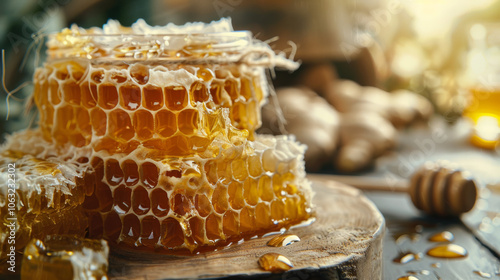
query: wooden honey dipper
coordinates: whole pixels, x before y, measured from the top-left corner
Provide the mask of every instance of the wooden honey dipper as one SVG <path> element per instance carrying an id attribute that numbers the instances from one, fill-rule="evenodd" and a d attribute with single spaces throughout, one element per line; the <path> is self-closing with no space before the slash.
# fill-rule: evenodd
<path id="1" fill-rule="evenodd" d="M 389 186 L 387 181 L 383 178 L 366 178 L 355 176 L 309 174 L 308 177 L 312 180 L 320 180 L 318 181 L 331 180 L 336 181 L 350 185 L 365 191 L 385 191 L 409 193 L 414 206 L 419 209 L 430 215 L 446 217 L 453 216 L 458 216 L 471 210 L 476 202 L 477 196 L 477 188 L 476 183 L 469 173 L 450 166 L 448 162 L 427 162 L 412 175 L 409 181 L 405 180 L 397 180 Z"/>

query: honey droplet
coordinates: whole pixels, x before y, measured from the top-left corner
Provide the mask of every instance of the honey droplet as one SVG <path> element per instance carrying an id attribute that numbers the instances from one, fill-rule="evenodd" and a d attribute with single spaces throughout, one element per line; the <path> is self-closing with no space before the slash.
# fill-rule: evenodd
<path id="1" fill-rule="evenodd" d="M 468 253 L 466 249 L 458 245 L 454 244 L 449 244 L 445 245 L 442 245 L 434 247 L 427 251 L 427 255 L 438 258 L 461 258 L 466 257 Z"/>
<path id="2" fill-rule="evenodd" d="M 413 276 L 402 276 L 404 277 L 400 277 L 396 280 L 419 280 L 417 277 Z"/>
<path id="3" fill-rule="evenodd" d="M 395 258 L 394 257 L 393 262 L 397 263 L 404 264 L 408 263 L 414 260 L 419 260 L 421 257 L 421 253 L 417 253 L 417 254 L 410 252 L 403 252 Z"/>
<path id="4" fill-rule="evenodd" d="M 417 242 L 420 238 L 422 236 L 418 233 L 400 233 L 395 235 L 394 236 L 395 241 L 397 244 L 401 244 L 405 242 L 403 241 L 409 240 L 413 243 Z"/>
<path id="5" fill-rule="evenodd" d="M 450 242 L 454 240 L 454 236 L 451 232 L 447 231 L 442 231 L 444 232 L 437 233 L 429 237 L 429 241 L 434 242 Z"/>
<path id="6" fill-rule="evenodd" d="M 275 253 L 268 253 L 261 256 L 258 261 L 261 268 L 267 271 L 276 272 L 286 271 L 292 268 L 293 268 L 293 264 L 291 263 L 289 259 L 282 255 Z"/>
<path id="7" fill-rule="evenodd" d="M 428 270 L 424 270 L 416 271 L 410 270 L 412 271 L 406 271 L 407 274 L 414 275 L 420 275 L 418 274 L 425 275 L 430 275 L 430 271 Z"/>
<path id="8" fill-rule="evenodd" d="M 488 279 L 492 277 L 491 274 L 480 271 L 475 270 L 474 272 L 473 270 L 473 273 L 482 277 L 482 278 L 486 278 Z"/>
<path id="9" fill-rule="evenodd" d="M 441 267 L 441 263 L 433 263 L 432 262 L 431 267 L 436 268 L 440 268 Z"/>
<path id="10" fill-rule="evenodd" d="M 295 242 L 299 242 L 301 240 L 300 239 L 297 235 L 287 234 L 282 234 L 284 235 L 280 235 L 276 236 L 270 240 L 269 240 L 267 244 L 268 246 L 277 247 L 282 247 L 287 246 Z"/>

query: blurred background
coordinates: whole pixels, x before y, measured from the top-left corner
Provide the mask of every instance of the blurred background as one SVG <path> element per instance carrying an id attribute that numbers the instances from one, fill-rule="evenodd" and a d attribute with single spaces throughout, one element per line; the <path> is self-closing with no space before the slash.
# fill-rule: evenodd
<path id="1" fill-rule="evenodd" d="M 306 157 L 308 170 L 347 173 L 362 172 L 376 167 L 376 159 L 389 153 L 404 150 L 405 145 L 410 143 L 425 156 L 420 161 L 430 157 L 425 152 L 431 148 L 424 139 L 432 139 L 433 149 L 445 142 L 442 136 L 464 138 L 459 149 L 479 149 L 495 159 L 499 154 L 500 118 L 500 0 L 320 0 L 316 1 L 296 0 L 245 1 L 241 0 L 145 0 L 141 1 L 65 0 L 10 0 L 3 2 L 0 14 L 0 47 L 5 50 L 3 77 L 4 88 L 1 92 L 0 105 L 0 130 L 3 135 L 36 124 L 36 112 L 25 112 L 24 108 L 33 89 L 30 83 L 35 67 L 44 61 L 44 49 L 41 34 L 58 31 L 74 23 L 82 27 L 102 26 L 108 19 L 118 19 L 124 26 L 129 26 L 139 18 L 144 18 L 150 25 L 181 24 L 190 21 L 208 22 L 224 17 L 231 17 L 235 29 L 251 30 L 257 39 L 269 42 L 276 51 L 281 51 L 301 62 L 302 66 L 294 73 L 276 71 L 274 82 L 277 98 L 263 109 L 263 126 L 260 133 L 292 133 L 309 146 Z M 415 137 L 423 139 L 417 143 Z"/>

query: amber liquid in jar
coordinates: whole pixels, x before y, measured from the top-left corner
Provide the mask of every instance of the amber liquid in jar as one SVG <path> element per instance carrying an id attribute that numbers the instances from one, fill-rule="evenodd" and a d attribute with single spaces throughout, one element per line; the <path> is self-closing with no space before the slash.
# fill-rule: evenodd
<path id="1" fill-rule="evenodd" d="M 464 116 L 472 121 L 473 125 L 473 131 L 470 139 L 471 143 L 479 147 L 489 149 L 494 149 L 497 147 L 500 140 L 500 88 L 493 89 L 479 88 L 475 88 L 471 90 L 471 100 L 468 106 L 464 112 Z"/>

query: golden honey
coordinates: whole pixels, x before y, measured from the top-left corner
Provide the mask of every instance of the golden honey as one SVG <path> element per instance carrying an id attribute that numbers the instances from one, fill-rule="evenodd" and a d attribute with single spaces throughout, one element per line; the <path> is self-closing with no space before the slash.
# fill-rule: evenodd
<path id="1" fill-rule="evenodd" d="M 396 280 L 419 280 L 419 278 L 409 275 L 411 276 L 406 276 L 400 277 Z"/>
<path id="2" fill-rule="evenodd" d="M 82 147 L 91 144 L 96 151 L 106 150 L 111 153 L 120 152 L 129 153 L 140 145 L 152 149 L 169 151 L 165 155 L 174 156 L 191 155 L 203 149 L 215 137 L 209 126 L 210 111 L 220 108 L 229 108 L 229 120 L 234 127 L 247 130 L 252 140 L 255 130 L 261 125 L 260 112 L 265 96 L 261 86 L 263 82 L 263 73 L 254 69 L 235 65 L 222 67 L 218 65 L 164 65 L 160 63 L 138 62 L 113 67 L 105 64 L 95 64 L 72 58 L 47 63 L 36 71 L 34 78 L 35 87 L 34 98 L 40 114 L 39 124 L 45 140 L 63 144 L 70 143 L 75 146 Z M 164 81 L 175 78 L 187 82 L 183 83 Z"/>
<path id="3" fill-rule="evenodd" d="M 430 236 L 428 240 L 432 242 L 451 242 L 454 240 L 454 236 L 451 232 L 447 231 L 443 231 Z"/>
<path id="4" fill-rule="evenodd" d="M 96 279 L 107 280 L 108 258 L 109 249 L 107 243 L 102 240 L 95 240 L 85 239 L 72 235 L 59 235 L 57 236 L 48 236 L 42 239 L 36 239 L 31 240 L 24 251 L 23 264 L 21 270 L 21 279 L 24 280 L 36 279 L 41 280 L 61 280 L 84 279 Z"/>
<path id="5" fill-rule="evenodd" d="M 289 227 L 311 218 L 311 189 L 305 177 L 303 155 L 306 148 L 291 137 L 262 136 L 254 133 L 261 123 L 260 110 L 267 97 L 267 81 L 264 68 L 279 65 L 292 70 L 294 63 L 274 54 L 266 44 L 254 41 L 250 33 L 226 30 L 216 33 L 152 34 L 143 21 L 139 21 L 129 29 L 112 20 L 102 29 L 82 29 L 74 26 L 49 36 L 47 61 L 34 74 L 34 99 L 39 111 L 39 128 L 19 133 L 10 139 L 4 148 L 5 152 L 20 153 L 41 159 L 35 168 L 50 158 L 82 169 L 78 176 L 67 178 L 81 198 L 77 204 L 87 219 L 81 225 L 88 228 L 88 237 L 105 239 L 114 247 L 164 252 L 187 250 L 193 252 Z M 55 186 L 48 183 L 44 188 L 50 190 Z M 45 165 L 49 173 L 57 171 Z M 223 19 L 216 27 L 227 22 Z M 212 30 L 210 25 L 201 29 Z M 63 229 L 68 226 L 61 220 Z"/>
<path id="6" fill-rule="evenodd" d="M 401 252 L 397 257 L 393 259 L 393 262 L 403 264 L 405 264 L 415 260 L 420 260 L 422 256 L 421 253 L 405 252 Z"/>
<path id="7" fill-rule="evenodd" d="M 432 248 L 427 251 L 427 255 L 438 258 L 449 258 L 447 259 L 463 258 L 467 256 L 468 254 L 467 250 L 461 246 L 454 244 L 448 244 L 444 245 L 440 245 Z"/>
<path id="8" fill-rule="evenodd" d="M 297 235 L 289 234 L 282 234 L 272 238 L 272 239 L 268 241 L 267 245 L 273 247 L 282 247 L 287 246 L 295 242 L 299 242 L 301 240 L 300 239 Z"/>
<path id="9" fill-rule="evenodd" d="M 488 279 L 492 277 L 493 276 L 489 273 L 484 272 L 476 270 L 474 270 L 473 273 L 477 275 L 483 277 L 481 278 L 486 278 Z"/>
<path id="10" fill-rule="evenodd" d="M 257 136 L 255 142 L 263 147 L 256 149 L 248 142 L 242 146 L 226 146 L 224 152 L 216 158 L 205 158 L 198 155 L 181 159 L 168 157 L 142 158 L 135 154 L 110 155 L 104 152 L 95 153 L 89 161 L 95 171 L 95 190 L 82 204 L 89 216 L 90 237 L 106 239 L 127 248 L 138 248 L 148 250 L 162 250 L 186 248 L 194 251 L 209 246 L 286 228 L 311 217 L 308 194 L 296 191 L 298 186 L 307 184 L 293 167 L 298 164 L 296 159 L 290 155 L 288 159 L 282 158 L 278 163 L 277 156 L 281 145 L 291 149 L 295 148 L 286 137 Z M 279 164 L 284 165 L 281 171 L 276 170 Z"/>
<path id="11" fill-rule="evenodd" d="M 258 261 L 259 264 L 262 269 L 268 271 L 273 272 L 273 273 L 286 271 L 291 269 L 293 266 L 292 262 L 286 257 L 283 255 L 276 253 L 268 253 L 261 256 Z"/>
<path id="12" fill-rule="evenodd" d="M 67 163 L 60 159 L 55 158 L 41 159 L 28 154 L 7 150 L 0 155 L 0 181 L 5 182 L 0 191 L 0 233 L 0 259 L 4 258 L 12 245 L 9 241 L 9 236 L 15 236 L 16 251 L 21 252 L 24 246 L 33 238 L 40 238 L 48 234 L 69 234 L 84 235 L 88 226 L 88 220 L 81 205 L 85 198 L 86 187 L 82 179 L 84 169 Z M 9 195 L 10 191 L 7 187 L 7 182 L 16 186 L 16 194 L 13 200 Z M 13 166 L 14 173 L 7 172 L 8 166 Z M 15 224 L 14 233 L 8 225 Z"/>
<path id="13" fill-rule="evenodd" d="M 489 149 L 494 149 L 497 147 L 500 140 L 500 89 L 484 88 L 476 88 L 471 90 L 471 97 L 468 106 L 464 112 L 464 116 L 472 121 L 473 125 L 473 131 L 470 139 L 471 143 L 479 147 Z"/>
<path id="14" fill-rule="evenodd" d="M 75 146 L 80 147 L 91 144 L 96 151 L 105 150 L 112 152 L 130 152 L 140 145 L 157 150 L 168 149 L 167 156 L 184 156 L 200 152 L 212 139 L 213 133 L 207 125 L 207 113 L 218 108 L 228 108 L 229 119 L 234 127 L 248 131 L 250 141 L 255 131 L 261 124 L 260 110 L 267 97 L 266 80 L 263 67 L 244 63 L 252 44 L 251 34 L 247 32 L 228 32 L 192 35 L 186 34 L 145 35 L 141 33 L 103 34 L 95 31 L 71 28 L 50 36 L 48 44 L 48 59 L 43 67 L 38 68 L 34 76 L 34 98 L 40 114 L 39 124 L 45 139 L 60 144 L 70 143 Z"/>

